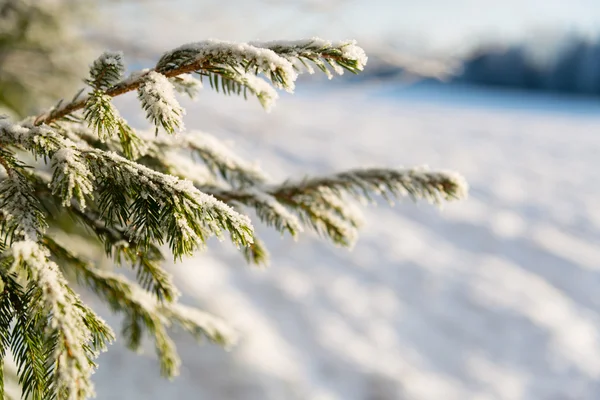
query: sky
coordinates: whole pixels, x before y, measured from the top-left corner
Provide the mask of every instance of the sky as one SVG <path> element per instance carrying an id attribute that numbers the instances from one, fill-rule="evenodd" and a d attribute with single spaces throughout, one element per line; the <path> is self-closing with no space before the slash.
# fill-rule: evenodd
<path id="1" fill-rule="evenodd" d="M 161 46 L 170 46 L 177 42 L 203 39 L 208 37 L 232 40 L 279 39 L 318 36 L 334 39 L 356 38 L 363 42 L 400 44 L 414 49 L 448 53 L 465 51 L 482 42 L 509 42 L 528 41 L 562 36 L 566 33 L 573 33 L 592 38 L 600 36 L 600 0 L 334 0 L 203 0 L 151 0 L 148 7 L 139 7 L 139 3 L 129 2 L 127 16 L 136 15 L 135 21 L 128 19 L 126 28 L 134 31 L 142 38 L 155 42 Z M 160 34 L 166 23 L 169 28 L 169 35 Z"/>
<path id="2" fill-rule="evenodd" d="M 477 40 L 480 35 L 514 40 L 525 38 L 533 31 L 550 29 L 578 31 L 586 35 L 594 35 L 600 31 L 600 1 L 595 0 L 419 0 L 372 0 L 368 1 L 355 1 L 350 4 L 346 17 L 349 25 L 361 24 L 361 30 L 372 35 L 380 35 L 400 33 L 407 31 L 425 37 L 438 46 L 453 46 L 462 41 Z"/>

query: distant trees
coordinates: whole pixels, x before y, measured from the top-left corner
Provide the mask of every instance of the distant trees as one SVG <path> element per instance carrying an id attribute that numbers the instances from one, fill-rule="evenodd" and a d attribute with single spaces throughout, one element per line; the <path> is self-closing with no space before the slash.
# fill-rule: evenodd
<path id="1" fill-rule="evenodd" d="M 463 72 L 452 81 L 484 85 L 539 90 L 564 93 L 576 93 L 600 95 L 600 43 L 594 43 L 580 39 L 571 39 L 559 50 L 553 59 L 546 62 L 536 61 L 531 55 L 531 49 L 522 45 L 501 49 L 494 47 L 483 47 L 473 52 L 472 56 L 464 61 Z"/>

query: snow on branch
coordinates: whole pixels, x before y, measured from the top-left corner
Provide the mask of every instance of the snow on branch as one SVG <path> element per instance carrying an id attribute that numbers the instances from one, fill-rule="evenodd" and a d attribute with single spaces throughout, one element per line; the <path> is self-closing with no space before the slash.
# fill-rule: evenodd
<path id="1" fill-rule="evenodd" d="M 190 74 L 182 74 L 177 76 L 170 78 L 169 79 L 172 84 L 174 89 L 179 93 L 187 94 L 189 98 L 194 99 L 199 91 L 203 86 L 202 81 L 194 77 Z"/>
<path id="2" fill-rule="evenodd" d="M 125 314 L 127 323 L 135 325 L 125 325 L 124 330 L 127 341 L 132 348 L 137 349 L 141 343 L 142 328 L 148 330 L 154 337 L 161 365 L 161 369 L 166 376 L 171 377 L 177 374 L 179 365 L 179 360 L 173 343 L 167 334 L 166 328 L 170 322 L 167 317 L 160 312 L 157 300 L 148 292 L 121 276 L 108 271 L 101 270 L 82 260 L 66 249 L 47 235 L 44 239 L 55 256 L 64 262 L 74 267 L 74 271 L 80 283 L 88 287 L 107 302 L 113 310 Z"/>
<path id="3" fill-rule="evenodd" d="M 85 198 L 91 196 L 93 189 L 93 175 L 86 164 L 79 148 L 81 145 L 61 135 L 51 128 L 44 126 L 27 126 L 12 124 L 0 119 L 0 144 L 4 143 L 15 145 L 30 151 L 36 157 L 50 158 L 53 171 L 53 176 L 51 184 L 53 194 L 60 194 L 64 206 L 69 205 L 74 195 L 84 209 L 86 202 Z"/>
<path id="4" fill-rule="evenodd" d="M 288 231 L 294 237 L 304 230 L 297 216 L 289 209 L 283 206 L 275 197 L 268 193 L 263 192 L 257 189 L 249 189 L 247 190 L 227 192 L 213 191 L 215 196 L 233 204 L 242 204 L 254 209 L 259 219 L 268 225 L 274 227 L 280 232 Z"/>
<path id="5" fill-rule="evenodd" d="M 449 172 L 434 172 L 422 167 L 404 170 L 374 169 L 354 170 L 325 177 L 306 179 L 297 183 L 287 182 L 278 187 L 266 190 L 285 205 L 299 209 L 303 220 L 320 233 L 325 233 L 336 243 L 347 246 L 352 246 L 356 239 L 357 231 L 361 221 L 360 213 L 351 208 L 344 199 L 345 194 L 362 201 L 372 201 L 373 194 L 381 195 L 389 201 L 393 197 L 409 196 L 414 200 L 424 199 L 439 205 L 444 200 L 465 199 L 468 189 L 466 182 L 460 175 Z"/>
<path id="6" fill-rule="evenodd" d="M 89 309 L 83 305 L 77 296 L 69 288 L 67 282 L 54 262 L 49 260 L 50 252 L 36 242 L 24 240 L 12 244 L 9 253 L 13 260 L 12 271 L 24 271 L 31 279 L 39 293 L 38 303 L 31 309 L 31 313 L 38 309 L 48 316 L 48 328 L 52 332 L 51 336 L 54 340 L 54 351 L 50 356 L 55 367 L 50 373 L 49 379 L 63 399 L 82 400 L 95 395 L 91 377 L 95 367 L 93 359 L 97 357 L 99 351 L 106 349 L 106 344 L 114 339 L 112 331 L 104 322 Z M 25 358 L 25 363 L 29 362 L 27 355 L 17 353 L 16 357 Z M 40 354 L 41 359 L 45 359 L 46 354 Z"/>
<path id="7" fill-rule="evenodd" d="M 123 331 L 127 345 L 133 350 L 138 350 L 141 343 L 142 335 L 145 330 L 154 337 L 155 345 L 160 364 L 162 374 L 167 377 L 172 377 L 178 375 L 180 362 L 173 342 L 167 334 L 166 328 L 169 323 L 168 319 L 160 313 L 155 299 L 147 292 L 133 283 L 127 281 L 123 276 L 100 270 L 89 265 L 85 265 L 76 269 L 79 281 L 91 289 L 108 303 L 112 310 L 125 314 Z"/>
<path id="8" fill-rule="evenodd" d="M 267 225 L 276 227 L 280 231 L 288 230 L 293 237 L 303 230 L 301 223 L 319 233 L 329 237 L 336 243 L 351 248 L 357 237 L 358 233 L 357 229 L 363 216 L 351 204 L 342 200 L 339 195 L 330 192 L 325 188 L 303 194 L 299 192 L 292 196 L 288 196 L 275 189 L 269 192 L 265 188 L 249 190 L 223 190 L 215 188 L 202 188 L 202 190 L 212 194 L 219 200 L 232 204 L 242 204 L 254 209 L 261 220 Z M 252 253 L 247 253 L 246 258 L 252 259 Z M 259 252 L 263 251 L 259 248 Z"/>
<path id="9" fill-rule="evenodd" d="M 250 186 L 266 182 L 268 178 L 265 173 L 255 164 L 247 162 L 234 153 L 230 148 L 213 136 L 199 131 L 196 131 L 175 137 L 151 139 L 147 137 L 150 148 L 150 154 L 160 159 L 167 149 L 178 149 L 190 151 L 194 157 L 200 158 L 213 175 L 219 175 L 226 181 L 235 187 L 241 187 Z"/>
<path id="10" fill-rule="evenodd" d="M 70 206 L 73 196 L 76 197 L 81 208 L 85 210 L 86 204 L 86 198 L 92 197 L 94 186 L 94 178 L 89 168 L 83 160 L 80 152 L 70 147 L 65 147 L 53 153 L 52 162 L 52 167 L 54 171 L 51 185 L 53 194 L 58 194 L 62 199 L 62 205 L 66 207 Z"/>
<path id="11" fill-rule="evenodd" d="M 290 41 L 251 42 L 252 45 L 262 48 L 267 48 L 292 62 L 299 61 L 306 69 L 310 73 L 314 72 L 313 68 L 306 62 L 309 61 L 315 65 L 326 74 L 331 80 L 332 74 L 327 68 L 326 64 L 330 66 L 337 74 L 341 75 L 345 69 L 353 73 L 357 73 L 363 70 L 366 64 L 368 59 L 363 49 L 358 46 L 355 40 L 336 42 L 332 42 L 316 37 L 315 38 Z"/>
<path id="12" fill-rule="evenodd" d="M 221 237 L 224 230 L 229 231 L 233 242 L 240 247 L 252 243 L 253 231 L 249 218 L 238 213 L 225 204 L 195 188 L 191 182 L 158 172 L 124 158 L 115 153 L 95 150 L 85 153 L 96 176 L 109 185 L 102 186 L 100 196 L 107 196 L 105 210 L 115 207 L 127 207 L 122 213 L 129 216 L 128 228 L 133 236 L 145 244 L 164 242 L 166 236 L 176 258 L 189 254 L 203 244 L 210 234 Z M 130 205 L 119 200 L 122 194 L 132 201 Z"/>
<path id="13" fill-rule="evenodd" d="M 45 217 L 42 211 L 33 186 L 25 176 L 23 171 L 13 170 L 6 178 L 0 181 L 0 229 L 1 241 L 4 246 L 10 245 L 13 241 L 22 239 L 23 238 L 35 240 L 39 234 L 43 232 L 46 226 Z"/>
<path id="14" fill-rule="evenodd" d="M 339 74 L 345 69 L 355 73 L 363 70 L 368 58 L 354 40 L 334 43 L 317 38 L 294 41 L 258 42 L 251 44 L 214 40 L 209 40 L 183 45 L 164 54 L 160 59 L 153 70 L 147 70 L 133 74 L 129 77 L 102 90 L 105 95 L 113 97 L 135 90 L 147 83 L 146 78 L 154 72 L 159 73 L 168 78 L 172 78 L 195 72 L 206 75 L 219 75 L 226 80 L 220 84 L 229 92 L 241 93 L 241 85 L 257 96 L 265 108 L 269 109 L 275 98 L 272 91 L 261 83 L 249 77 L 248 73 L 257 75 L 261 73 L 268 77 L 275 87 L 293 93 L 296 78 L 301 70 L 297 64 L 301 62 L 310 73 L 313 68 L 306 62 L 311 62 L 331 77 L 331 72 L 327 69 L 326 64 Z M 90 96 L 80 98 L 78 94 L 71 102 L 59 105 L 48 112 L 37 117 L 35 121 L 35 125 L 46 124 L 63 119 L 78 110 L 86 106 Z M 107 61 L 116 61 L 116 56 L 101 58 L 98 64 L 103 65 Z M 174 103 L 169 102 L 175 115 L 177 108 Z M 96 67 L 92 66 L 91 76 L 100 76 L 94 72 Z"/>
<path id="15" fill-rule="evenodd" d="M 226 346 L 231 346 L 237 341 L 237 333 L 220 319 L 209 314 L 193 308 L 184 306 L 176 302 L 162 302 L 147 291 L 122 276 L 105 270 L 101 270 L 82 260 L 67 250 L 49 237 L 44 237 L 53 253 L 66 262 L 74 266 L 79 282 L 93 290 L 99 296 L 106 300 L 112 309 L 125 315 L 124 332 L 128 344 L 132 349 L 137 349 L 141 343 L 142 327 L 154 336 L 157 352 L 161 365 L 161 372 L 167 377 L 172 377 L 178 374 L 180 361 L 173 343 L 167 333 L 167 328 L 174 324 L 193 334 L 198 339 L 207 338 L 216 343 Z"/>
<path id="16" fill-rule="evenodd" d="M 137 280 L 143 288 L 154 295 L 158 301 L 174 302 L 180 295 L 173 282 L 172 277 L 162 266 L 165 259 L 159 248 L 155 244 L 150 244 L 144 247 L 140 246 L 126 229 L 108 225 L 97 216 L 88 210 L 84 212 L 76 208 L 69 209 L 79 221 L 92 230 L 95 234 L 104 244 L 106 254 L 114 259 L 115 263 L 119 265 L 128 264 L 135 270 Z M 47 245 L 58 258 L 63 259 L 73 264 L 78 265 L 74 257 L 69 251 Z"/>
<path id="17" fill-rule="evenodd" d="M 163 73 L 179 69 L 185 69 L 191 71 L 197 71 L 212 67 L 228 67 L 245 71 L 252 71 L 265 74 L 273 83 L 278 88 L 293 92 L 297 74 L 292 65 L 287 59 L 281 57 L 271 50 L 256 47 L 248 44 L 214 40 L 207 40 L 200 42 L 187 44 L 179 47 L 163 55 L 156 65 L 156 71 Z"/>
<path id="18" fill-rule="evenodd" d="M 179 104 L 175 97 L 173 85 L 163 74 L 152 71 L 145 75 L 142 83 L 138 89 L 138 97 L 141 103 L 142 107 L 146 112 L 147 117 L 156 127 L 157 133 L 159 125 L 168 133 L 174 134 L 176 130 L 183 130 L 184 127 L 182 118 L 185 113 L 185 111 Z"/>
<path id="19" fill-rule="evenodd" d="M 305 179 L 297 183 L 287 182 L 275 191 L 280 198 L 292 198 L 297 195 L 302 195 L 316 192 L 324 187 L 336 193 L 347 193 L 359 200 L 371 201 L 373 194 L 381 195 L 388 200 L 392 197 L 408 196 L 415 200 L 423 199 L 439 205 L 442 201 L 459 200 L 467 197 L 468 186 L 464 178 L 455 172 L 445 171 L 431 171 L 426 167 L 420 167 L 409 169 L 359 169 L 324 177 Z"/>
<path id="20" fill-rule="evenodd" d="M 362 223 L 362 213 L 346 196 L 350 196 L 360 201 L 373 201 L 373 195 L 380 195 L 389 201 L 394 197 L 408 196 L 415 200 L 423 199 L 439 205 L 444 201 L 467 198 L 468 186 L 463 177 L 455 173 L 430 171 L 425 167 L 401 170 L 385 169 L 373 169 L 355 170 L 324 177 L 308 178 L 298 182 L 287 181 L 280 185 L 256 188 L 252 191 L 238 190 L 225 190 L 213 188 L 201 188 L 205 191 L 212 194 L 221 201 L 235 204 L 239 203 L 255 208 L 260 219 L 267 224 L 289 230 L 294 234 L 285 224 L 285 218 L 290 210 L 297 214 L 304 225 L 332 239 L 334 243 L 344 246 L 351 247 L 357 239 L 358 229 Z M 263 201 L 265 194 L 272 200 L 269 204 Z M 274 201 L 279 207 L 272 207 Z"/>
<path id="21" fill-rule="evenodd" d="M 247 91 L 257 97 L 262 107 L 268 112 L 270 112 L 279 96 L 276 90 L 266 81 L 252 73 L 242 72 L 230 67 L 208 67 L 202 71 L 198 72 L 202 77 L 207 76 L 211 87 L 217 91 L 221 90 L 225 95 L 236 94 L 238 95 L 243 94 L 244 98 L 247 98 Z"/>
<path id="22" fill-rule="evenodd" d="M 105 90 L 117 83 L 121 80 L 125 69 L 122 52 L 105 52 L 97 59 L 96 59 L 90 67 L 90 79 L 86 81 L 90 85 L 99 90 Z"/>
<path id="23" fill-rule="evenodd" d="M 39 234 L 43 232 L 47 225 L 33 186 L 27 178 L 26 165 L 20 162 L 11 151 L 0 146 L 0 163 L 4 168 L 6 176 L 0 177 L 0 250 L 9 245 L 14 241 L 24 238 L 35 240 Z"/>
<path id="24" fill-rule="evenodd" d="M 176 258 L 189 254 L 203 244 L 210 235 L 222 236 L 223 230 L 228 230 L 234 243 L 240 247 L 252 243 L 253 231 L 250 219 L 237 213 L 225 204 L 199 191 L 191 182 L 158 172 L 122 157 L 113 152 L 107 152 L 97 149 L 78 149 L 76 143 L 63 137 L 51 129 L 43 127 L 26 128 L 19 126 L 12 126 L 7 129 L 0 125 L 0 134 L 10 135 L 23 145 L 51 158 L 54 172 L 51 184 L 54 193 L 61 196 L 64 205 L 69 204 L 73 195 L 77 196 L 81 207 L 85 208 L 85 197 L 92 195 L 94 187 L 99 189 L 98 196 L 103 199 L 102 208 L 104 216 L 111 210 L 121 216 L 121 222 L 126 223 L 133 235 L 146 245 L 163 242 L 166 236 Z M 95 182 L 104 182 L 109 184 L 96 186 Z"/>
<path id="25" fill-rule="evenodd" d="M 165 305 L 161 303 L 158 307 L 159 311 L 169 319 L 174 322 L 193 335 L 197 340 L 201 340 L 205 338 L 226 348 L 230 348 L 236 344 L 238 340 L 238 334 L 234 329 L 221 319 L 198 309 L 183 305 L 179 303 Z"/>
<path id="26" fill-rule="evenodd" d="M 112 97 L 105 94 L 101 91 L 95 89 L 90 95 L 85 105 L 84 114 L 84 118 L 88 123 L 97 133 L 101 141 L 103 141 L 118 132 L 119 126 L 122 123 L 121 118 L 117 110 L 112 103 Z"/>
<path id="27" fill-rule="evenodd" d="M 27 124 L 13 124 L 7 119 L 0 118 L 0 145 L 17 146 L 21 147 L 33 153 L 34 157 L 41 157 L 45 158 L 49 157 L 56 151 L 63 147 L 69 146 L 73 143 L 64 138 L 49 127 L 44 125 L 38 126 L 31 126 Z"/>

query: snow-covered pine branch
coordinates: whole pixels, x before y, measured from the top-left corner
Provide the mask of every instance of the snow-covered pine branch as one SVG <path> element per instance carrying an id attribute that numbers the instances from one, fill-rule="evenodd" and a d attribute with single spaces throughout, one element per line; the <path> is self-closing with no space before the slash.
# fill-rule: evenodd
<path id="1" fill-rule="evenodd" d="M 38 320 L 36 335 L 45 334 L 47 338 L 41 338 L 42 342 L 51 341 L 45 346 L 47 351 L 52 349 L 50 356 L 54 361 L 56 367 L 52 370 L 49 363 L 44 363 L 48 377 L 43 377 L 43 384 L 31 389 L 31 393 L 34 398 L 48 398 L 54 395 L 47 390 L 53 386 L 59 398 L 70 399 L 83 399 L 95 395 L 91 378 L 95 365 L 92 360 L 98 356 L 98 351 L 105 350 L 108 343 L 114 339 L 112 331 L 104 322 L 83 304 L 69 286 L 56 264 L 49 259 L 50 253 L 46 248 L 31 240 L 25 240 L 12 243 L 7 257 L 13 263 L 4 273 L 9 274 L 25 274 L 31 278 L 29 291 L 34 291 L 29 303 L 22 312 L 26 312 L 30 320 Z M 21 374 L 37 361 L 31 358 L 38 357 L 44 360 L 46 354 L 36 355 L 29 347 L 28 343 L 13 348 Z"/>
<path id="2" fill-rule="evenodd" d="M 0 147 L 0 157 L 7 174 L 0 181 L 0 252 L 11 245 L 16 239 L 23 238 L 35 240 L 46 228 L 46 219 L 35 193 L 34 185 L 28 180 L 22 164 L 15 159 L 13 154 Z"/>
<path id="3" fill-rule="evenodd" d="M 297 183 L 287 182 L 277 188 L 269 190 L 276 191 L 282 198 L 293 198 L 298 195 L 317 193 L 324 188 L 339 194 L 347 193 L 359 200 L 372 201 L 372 194 L 380 195 L 389 200 L 391 196 L 396 197 L 409 196 L 414 200 L 426 200 L 439 205 L 443 200 L 460 200 L 467 196 L 468 186 L 464 178 L 455 172 L 447 171 L 430 171 L 427 166 L 408 169 L 359 169 L 322 177 L 305 179 Z"/>
<path id="4" fill-rule="evenodd" d="M 96 177 L 105 184 L 98 188 L 99 196 L 103 201 L 100 209 L 102 217 L 109 215 L 112 209 L 119 209 L 119 215 L 127 215 L 129 222 L 128 229 L 135 238 L 146 245 L 153 243 L 161 244 L 166 240 L 176 258 L 190 254 L 204 243 L 209 236 L 214 235 L 222 237 L 224 231 L 228 231 L 235 245 L 244 246 L 252 243 L 253 228 L 248 217 L 239 214 L 225 204 L 195 188 L 191 182 L 170 175 L 166 175 L 124 158 L 114 153 L 94 150 L 86 153 Z M 122 201 L 123 197 L 131 202 Z"/>
<path id="5" fill-rule="evenodd" d="M 407 196 L 416 201 L 422 199 L 439 205 L 443 200 L 458 200 L 467 197 L 468 186 L 463 178 L 454 172 L 442 171 L 430 171 L 426 166 L 412 169 L 360 169 L 322 177 L 306 178 L 298 182 L 288 181 L 280 185 L 259 186 L 250 190 L 225 190 L 208 187 L 200 189 L 212 194 L 221 201 L 234 204 L 242 204 L 255 209 L 259 218 L 269 226 L 275 226 L 280 231 L 288 230 L 293 236 L 298 231 L 290 218 L 295 213 L 307 227 L 327 236 L 335 243 L 345 246 L 352 246 L 356 240 L 362 217 L 360 210 L 347 197 L 349 196 L 362 203 L 373 201 L 374 195 L 379 195 L 391 202 L 393 197 L 398 198 Z"/>
<path id="6" fill-rule="evenodd" d="M 164 54 L 154 68 L 136 72 L 124 79 L 125 63 L 121 53 L 106 52 L 91 64 L 87 80 L 88 92 L 79 91 L 70 102 L 60 102 L 46 113 L 17 122 L 0 116 L 0 285 L 5 289 L 0 292 L 0 397 L 4 395 L 1 363 L 9 351 L 15 355 L 19 379 L 25 398 L 84 400 L 94 394 L 91 379 L 96 355 L 114 338 L 111 330 L 79 298 L 65 277 L 73 277 L 124 316 L 123 334 L 130 348 L 138 348 L 146 331 L 154 338 L 162 373 L 169 377 L 176 375 L 180 362 L 167 330 L 173 324 L 194 335 L 228 347 L 235 343 L 235 332 L 218 318 L 178 303 L 179 292 L 162 264 L 169 249 L 176 260 L 202 247 L 210 236 L 224 237 L 226 233 L 251 264 L 267 264 L 269 256 L 266 244 L 255 236 L 251 221 L 244 211 L 251 210 L 262 222 L 282 233 L 287 232 L 295 237 L 308 227 L 330 238 L 339 245 L 352 246 L 363 218 L 351 198 L 368 202 L 377 194 L 389 199 L 405 197 L 437 203 L 466 197 L 467 185 L 458 174 L 421 169 L 359 169 L 332 175 L 273 184 L 257 164 L 243 160 L 215 136 L 199 132 L 181 133 L 185 111 L 177 101 L 177 92 L 194 97 L 204 76 L 213 88 L 225 94 L 254 94 L 268 111 L 273 105 L 279 88 L 292 93 L 298 73 L 313 71 L 313 65 L 329 75 L 347 70 L 356 73 L 363 69 L 368 57 L 354 41 L 332 43 L 318 38 L 303 40 L 244 44 L 211 40 L 181 46 Z M 90 248 L 101 244 L 115 265 L 129 265 L 135 272 L 135 283 L 112 271 L 98 268 L 94 262 L 78 255 L 70 239 L 61 245 L 52 235 L 56 233 L 85 242 Z M 155 128 L 153 134 L 135 131 L 120 115 L 112 101 L 113 97 L 137 90 L 140 105 Z"/>
<path id="7" fill-rule="evenodd" d="M 231 67 L 214 67 L 205 69 L 205 72 L 200 73 L 201 77 L 207 76 L 211 88 L 218 92 L 221 91 L 226 95 L 235 94 L 239 95 L 243 94 L 244 98 L 247 98 L 247 92 L 257 97 L 262 107 L 268 112 L 274 107 L 275 103 L 279 96 L 274 87 L 268 82 L 252 73 L 237 70 Z"/>
<path id="8" fill-rule="evenodd" d="M 330 76 L 324 63 L 329 64 L 338 75 L 345 69 L 355 73 L 363 70 L 367 60 L 365 53 L 354 41 L 332 43 L 319 38 L 313 38 L 299 41 L 258 43 L 254 45 L 215 40 L 208 40 L 184 45 L 164 54 L 153 69 L 131 74 L 130 77 L 112 85 L 103 92 L 107 95 L 113 97 L 135 90 L 146 83 L 146 77 L 153 72 L 157 72 L 169 78 L 177 77 L 195 72 L 202 76 L 218 75 L 225 79 L 224 85 L 231 85 L 232 81 L 246 88 L 257 96 L 265 108 L 270 109 L 274 96 L 273 92 L 261 83 L 249 77 L 248 72 L 255 75 L 264 74 L 276 88 L 293 92 L 296 78 L 302 70 L 297 63 L 303 64 L 307 72 L 313 72 L 308 60 Z M 81 98 L 77 95 L 71 102 L 63 104 L 36 118 L 35 125 L 47 124 L 64 118 L 86 106 L 89 96 Z M 224 87 L 224 91 L 241 93 L 238 89 L 232 90 Z M 90 82 L 95 79 L 92 71 Z"/>
<path id="9" fill-rule="evenodd" d="M 98 90 L 105 90 L 117 83 L 122 79 L 123 74 L 125 71 L 125 66 L 122 52 L 105 52 L 97 59 L 96 59 L 90 67 L 90 79 L 86 82 Z"/>
<path id="10" fill-rule="evenodd" d="M 183 130 L 183 116 L 185 112 L 178 102 L 175 97 L 175 90 L 172 82 L 163 75 L 154 71 L 149 71 L 145 76 L 143 82 L 138 89 L 138 97 L 143 109 L 146 111 L 147 117 L 157 128 L 160 126 L 168 133 L 175 133 L 176 130 Z"/>
<path id="11" fill-rule="evenodd" d="M 45 236 L 43 241 L 53 254 L 63 262 L 73 266 L 79 282 L 88 287 L 107 302 L 113 311 L 124 314 L 126 326 L 124 332 L 128 345 L 132 350 L 137 350 L 141 344 L 142 334 L 147 331 L 154 336 L 157 353 L 161 363 L 161 370 L 166 377 L 174 377 L 177 373 L 180 362 L 174 345 L 167 332 L 167 328 L 174 324 L 178 325 L 195 336 L 199 340 L 206 338 L 221 345 L 229 346 L 237 342 L 237 333 L 223 321 L 208 313 L 185 306 L 175 301 L 164 302 L 159 300 L 143 288 L 121 276 L 110 271 L 100 270 L 71 252 L 51 237 Z"/>
<path id="12" fill-rule="evenodd" d="M 183 74 L 170 78 L 169 79 L 172 84 L 174 88 L 178 93 L 182 93 L 188 95 L 191 99 L 195 98 L 200 90 L 203 86 L 202 81 L 189 74 Z"/>
<path id="13" fill-rule="evenodd" d="M 194 131 L 175 137 L 161 137 L 154 139 L 150 137 L 145 137 L 148 148 L 146 154 L 160 160 L 168 149 L 178 150 L 191 156 L 192 160 L 199 159 L 214 177 L 218 176 L 234 187 L 240 187 L 251 186 L 268 182 L 268 177 L 264 171 L 260 169 L 256 163 L 247 162 L 237 155 L 227 146 L 215 137 L 204 132 Z"/>
<path id="14" fill-rule="evenodd" d="M 335 73 L 341 75 L 345 69 L 353 73 L 357 73 L 363 70 L 366 64 L 368 59 L 363 49 L 358 46 L 354 40 L 337 42 L 333 43 L 329 41 L 319 38 L 290 41 L 251 42 L 252 45 L 262 48 L 267 48 L 287 59 L 296 66 L 299 61 L 310 74 L 314 73 L 311 63 L 321 70 L 331 79 L 332 75 L 325 65 L 329 65 Z"/>

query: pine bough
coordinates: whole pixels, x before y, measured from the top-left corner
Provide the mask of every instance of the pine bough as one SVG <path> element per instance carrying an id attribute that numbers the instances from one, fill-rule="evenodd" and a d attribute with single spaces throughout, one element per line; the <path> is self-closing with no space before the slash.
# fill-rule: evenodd
<path id="1" fill-rule="evenodd" d="M 211 40 L 182 46 L 163 55 L 154 68 L 123 77 L 125 69 L 122 53 L 104 53 L 91 66 L 87 94 L 82 90 L 68 103 L 61 102 L 48 112 L 16 123 L 0 117 L 0 162 L 4 170 L 0 178 L 0 361 L 11 351 L 15 361 L 24 399 L 87 399 L 95 394 L 90 378 L 96 366 L 93 359 L 114 339 L 114 332 L 79 298 L 69 282 L 75 281 L 92 290 L 125 318 L 122 333 L 130 348 L 138 349 L 145 333 L 153 337 L 163 376 L 177 375 L 179 360 L 167 330 L 175 324 L 194 335 L 227 346 L 235 343 L 235 333 L 218 318 L 177 303 L 178 293 L 168 272 L 161 266 L 166 245 L 176 260 L 202 247 L 210 236 L 228 236 L 251 264 L 267 264 L 268 252 L 255 234 L 250 220 L 243 212 L 251 208 L 262 222 L 295 237 L 305 229 L 316 231 L 341 246 L 353 245 L 361 219 L 351 200 L 371 201 L 374 195 L 428 200 L 435 203 L 466 197 L 466 184 L 458 174 L 422 169 L 362 169 L 274 185 L 258 167 L 237 157 L 216 138 L 201 132 L 176 133 L 183 130 L 184 110 L 177 101 L 176 92 L 194 96 L 205 80 L 216 91 L 255 96 L 268 111 L 277 99 L 276 88 L 292 92 L 297 75 L 319 69 L 327 74 L 362 71 L 368 57 L 354 41 L 333 43 L 317 38 L 308 40 L 243 44 Z M 68 238 L 75 236 L 100 243 L 116 265 L 129 265 L 135 272 L 136 282 L 95 265 L 68 246 Z M 111 102 L 113 97 L 135 90 L 149 121 L 157 128 L 154 135 L 133 131 Z M 0 367 L 0 394 L 4 394 L 3 373 Z"/>

